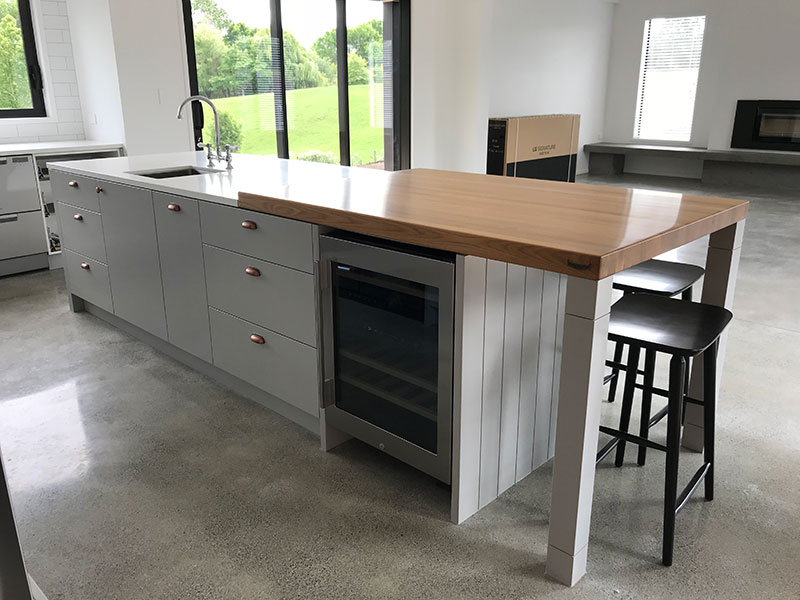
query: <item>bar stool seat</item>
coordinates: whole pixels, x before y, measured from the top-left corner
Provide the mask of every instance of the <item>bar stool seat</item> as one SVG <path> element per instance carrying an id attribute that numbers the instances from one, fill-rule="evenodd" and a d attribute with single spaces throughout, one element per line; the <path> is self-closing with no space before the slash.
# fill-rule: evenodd
<path id="1" fill-rule="evenodd" d="M 614 276 L 613 283 L 613 288 L 626 292 L 643 292 L 670 297 L 681 294 L 692 287 L 704 274 L 704 268 L 695 265 L 651 259 L 640 264 L 625 270 Z"/>
<path id="2" fill-rule="evenodd" d="M 627 344 L 634 344 L 642 348 L 673 354 L 680 354 L 686 356 L 694 356 L 702 352 L 714 342 L 732 319 L 732 313 L 724 308 L 706 304 L 685 302 L 648 294 L 636 294 L 622 297 L 612 308 L 609 326 L 609 339 Z"/>
<path id="3" fill-rule="evenodd" d="M 705 273 L 703 268 L 692 264 L 678 263 L 654 259 L 651 259 L 623 271 L 614 276 L 613 287 L 627 295 L 633 293 L 647 293 L 667 297 L 673 297 L 679 295 L 685 300 L 692 301 L 693 286 Z M 615 346 L 613 359 L 608 364 L 612 369 L 610 374 L 605 377 L 604 383 L 609 383 L 608 403 L 615 401 L 620 369 L 623 357 L 624 343 L 618 341 Z"/>
<path id="4" fill-rule="evenodd" d="M 609 339 L 629 346 L 629 360 L 623 367 L 626 373 L 619 429 L 600 426 L 600 431 L 611 436 L 612 440 L 598 452 L 596 460 L 600 461 L 616 447 L 616 467 L 622 466 L 627 441 L 639 446 L 638 465 L 644 465 L 646 448 L 666 452 L 662 563 L 669 567 L 673 560 L 675 517 L 698 487 L 704 480 L 706 501 L 713 500 L 714 452 L 717 350 L 719 339 L 734 315 L 724 308 L 649 294 L 637 293 L 626 295 L 611 307 Z M 687 401 L 704 407 L 704 440 L 703 463 L 680 494 L 677 487 L 683 406 Z M 703 371 L 703 399 L 686 396 L 686 373 L 688 360 L 702 355 Z M 671 355 L 668 390 L 658 390 L 653 384 L 657 351 Z M 629 433 L 634 391 L 638 388 L 642 390 L 642 416 L 638 436 Z M 649 429 L 665 416 L 667 417 L 667 444 L 660 444 L 649 439 Z M 668 397 L 667 406 L 651 418 L 651 401 L 654 394 Z M 643 385 L 637 383 L 640 350 L 646 351 Z"/>

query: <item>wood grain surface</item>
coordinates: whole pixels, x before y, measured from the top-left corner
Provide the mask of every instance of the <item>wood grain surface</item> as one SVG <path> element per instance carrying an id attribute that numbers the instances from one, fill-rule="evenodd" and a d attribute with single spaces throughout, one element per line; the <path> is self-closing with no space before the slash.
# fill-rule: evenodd
<path id="1" fill-rule="evenodd" d="M 258 188 L 239 192 L 239 207 L 393 240 L 523 265 L 590 279 L 601 279 L 744 219 L 748 211 L 748 201 L 637 189 L 575 184 L 422 169 L 392 172 L 353 168 L 345 179 L 335 170 L 305 166 L 300 170 L 288 165 L 281 180 L 265 178 Z"/>

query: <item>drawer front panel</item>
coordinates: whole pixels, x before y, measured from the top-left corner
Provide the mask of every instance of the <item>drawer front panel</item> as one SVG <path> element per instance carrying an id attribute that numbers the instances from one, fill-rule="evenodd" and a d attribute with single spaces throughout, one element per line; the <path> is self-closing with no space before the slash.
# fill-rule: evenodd
<path id="1" fill-rule="evenodd" d="M 48 252 L 45 233 L 41 212 L 37 210 L 32 212 L 0 215 L 0 260 Z"/>
<path id="2" fill-rule="evenodd" d="M 51 171 L 52 195 L 56 201 L 61 202 L 100 213 L 100 204 L 96 187 L 104 185 L 96 180 L 80 176 L 64 173 L 57 171 Z"/>
<path id="3" fill-rule="evenodd" d="M 97 213 L 81 208 L 58 202 L 57 211 L 61 221 L 61 236 L 62 246 L 85 256 L 107 263 L 101 216 Z"/>
<path id="4" fill-rule="evenodd" d="M 63 252 L 69 291 L 73 294 L 109 312 L 113 312 L 109 274 L 107 266 L 90 258 L 82 256 L 66 248 Z"/>
<path id="5" fill-rule="evenodd" d="M 37 174 L 33 158 L 30 154 L 22 156 L 0 156 L 0 215 L 38 210 L 39 205 L 39 194 L 37 184 Z"/>
<path id="6" fill-rule="evenodd" d="M 203 262 L 203 251 L 200 234 L 199 208 L 197 201 L 158 193 L 153 194 L 166 314 L 168 337 L 170 343 L 210 363 L 212 359 L 205 277 Z"/>
<path id="7" fill-rule="evenodd" d="M 312 346 L 317 346 L 315 296 L 314 280 L 312 275 L 221 249 L 205 245 L 204 252 L 209 305 Z"/>
<path id="8" fill-rule="evenodd" d="M 319 379 L 316 350 L 301 343 L 211 308 L 210 313 L 213 359 L 215 366 L 255 386 L 316 417 L 319 413 Z M 255 338 L 264 343 L 255 343 L 250 336 L 261 336 Z"/>
<path id="9" fill-rule="evenodd" d="M 203 243 L 230 250 L 310 273 L 313 272 L 312 226 L 309 224 L 246 210 L 204 202 L 200 202 Z M 251 228 L 242 227 L 245 221 Z"/>

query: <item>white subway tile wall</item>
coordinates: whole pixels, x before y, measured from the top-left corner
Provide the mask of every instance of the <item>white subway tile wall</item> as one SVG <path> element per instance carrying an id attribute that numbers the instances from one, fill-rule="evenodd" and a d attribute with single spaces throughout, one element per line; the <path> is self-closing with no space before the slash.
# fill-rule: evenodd
<path id="1" fill-rule="evenodd" d="M 0 119 L 0 144 L 9 143 L 84 140 L 85 136 L 73 56 L 66 0 L 41 0 L 40 5 L 41 10 L 36 32 L 36 43 L 40 54 L 46 54 L 48 66 L 42 64 L 42 68 L 49 68 L 50 89 L 44 89 L 48 99 L 48 117 L 56 119 L 44 123 L 35 121 L 15 125 L 4 123 Z"/>

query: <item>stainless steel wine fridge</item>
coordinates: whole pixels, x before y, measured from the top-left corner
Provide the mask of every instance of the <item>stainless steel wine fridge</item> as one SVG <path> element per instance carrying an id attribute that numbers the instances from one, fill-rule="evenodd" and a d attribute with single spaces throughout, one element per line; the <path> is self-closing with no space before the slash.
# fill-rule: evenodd
<path id="1" fill-rule="evenodd" d="M 341 232 L 320 237 L 324 350 L 325 418 L 332 426 L 376 447 L 446 483 L 450 483 L 451 463 L 454 306 L 454 255 Z"/>

